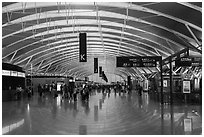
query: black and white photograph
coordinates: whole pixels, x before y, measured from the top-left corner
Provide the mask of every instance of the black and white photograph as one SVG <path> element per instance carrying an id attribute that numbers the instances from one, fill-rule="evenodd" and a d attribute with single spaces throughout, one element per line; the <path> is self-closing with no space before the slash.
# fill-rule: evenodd
<path id="1" fill-rule="evenodd" d="M 114 1 L 79 1 L 66 1 L 1 1 L 2 13 L 2 27 L 1 76 L 1 85 L 2 135 L 127 135 L 202 135 L 202 1 Z"/>

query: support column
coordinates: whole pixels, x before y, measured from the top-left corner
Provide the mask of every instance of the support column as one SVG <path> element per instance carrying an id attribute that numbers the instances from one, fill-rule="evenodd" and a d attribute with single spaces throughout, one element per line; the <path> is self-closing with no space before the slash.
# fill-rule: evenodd
<path id="1" fill-rule="evenodd" d="M 162 72 L 163 74 L 162 65 L 162 58 L 161 56 L 159 63 L 160 61 L 159 65 L 160 63 L 160 76 L 161 88 L 161 92 L 160 90 L 161 94 L 161 104 L 163 104 L 163 77 Z"/>
<path id="2" fill-rule="evenodd" d="M 173 102 L 173 84 L 172 71 L 172 58 L 170 57 L 169 61 L 170 65 L 170 69 L 169 73 L 170 79 L 170 103 L 172 106 Z"/>

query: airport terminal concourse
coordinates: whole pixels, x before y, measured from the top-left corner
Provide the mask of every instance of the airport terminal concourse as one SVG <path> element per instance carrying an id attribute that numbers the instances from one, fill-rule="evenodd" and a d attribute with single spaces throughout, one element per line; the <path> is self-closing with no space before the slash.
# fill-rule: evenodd
<path id="1" fill-rule="evenodd" d="M 72 2 L 2 2 L 2 127 L 2 135 L 8 135 L 202 135 L 202 2 L 77 2 Z"/>

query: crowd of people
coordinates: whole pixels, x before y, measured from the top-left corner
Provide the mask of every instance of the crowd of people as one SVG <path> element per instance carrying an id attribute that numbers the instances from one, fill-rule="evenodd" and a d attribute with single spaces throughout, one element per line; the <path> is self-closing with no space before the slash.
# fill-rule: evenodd
<path id="1" fill-rule="evenodd" d="M 87 101 L 89 100 L 89 95 L 91 91 L 91 90 L 90 86 L 89 86 L 85 84 L 78 86 L 76 86 L 74 82 L 71 82 L 67 84 L 61 84 L 60 86 L 60 90 L 57 90 L 57 86 L 56 84 L 52 84 L 48 85 L 49 84 L 40 85 L 39 83 L 38 88 L 38 92 L 40 97 L 43 97 L 47 95 L 48 94 L 52 95 L 54 97 L 52 98 L 56 98 L 59 95 L 57 94 L 61 94 L 63 99 L 71 100 L 76 101 L 77 101 L 78 95 L 80 94 L 82 100 Z"/>
<path id="2" fill-rule="evenodd" d="M 130 87 L 126 86 L 128 85 L 118 84 L 107 85 L 91 84 L 84 83 L 84 84 L 77 85 L 73 82 L 70 82 L 67 84 L 61 84 L 60 86 L 60 90 L 57 90 L 57 84 L 50 84 L 38 85 L 38 93 L 40 97 L 43 97 L 47 95 L 48 94 L 52 95 L 53 98 L 55 98 L 59 95 L 57 94 L 61 94 L 63 99 L 67 100 L 76 101 L 80 98 L 83 101 L 89 101 L 90 94 L 91 95 L 95 93 L 95 91 L 100 92 L 102 92 L 102 94 L 107 93 L 110 95 L 111 91 L 112 91 L 116 94 L 117 92 L 120 96 L 121 93 L 130 93 L 131 91 Z"/>
<path id="3" fill-rule="evenodd" d="M 82 83 L 78 85 L 73 82 L 66 83 L 68 84 L 62 83 L 57 89 L 57 84 L 55 83 L 49 84 L 45 84 L 41 85 L 40 83 L 37 87 L 39 97 L 45 97 L 49 95 L 50 96 L 54 98 L 58 97 L 59 93 L 62 97 L 62 99 L 73 101 L 77 101 L 79 98 L 83 101 L 89 101 L 89 97 L 96 92 L 102 92 L 102 94 L 106 94 L 106 92 L 109 96 L 112 90 L 116 95 L 118 92 L 119 96 L 121 93 L 131 93 L 131 88 L 128 86 L 120 83 L 107 85 L 93 84 Z M 27 88 L 24 90 L 23 91 L 22 87 L 18 86 L 16 89 L 16 95 L 17 99 L 20 99 L 23 92 L 28 96 L 28 98 L 32 97 L 33 94 L 33 90 L 31 88 Z M 137 85 L 136 88 L 136 89 L 141 97 L 143 90 L 143 89 L 141 86 Z"/>

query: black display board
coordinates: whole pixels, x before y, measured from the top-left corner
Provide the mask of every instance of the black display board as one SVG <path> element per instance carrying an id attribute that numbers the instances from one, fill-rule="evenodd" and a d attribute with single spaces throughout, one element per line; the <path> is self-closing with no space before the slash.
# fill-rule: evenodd
<path id="1" fill-rule="evenodd" d="M 22 68 L 16 65 L 6 63 L 2 63 L 2 70 L 10 70 L 20 72 L 25 72 Z"/>
<path id="2" fill-rule="evenodd" d="M 17 85 L 18 86 L 21 86 L 24 90 L 25 86 L 25 77 L 21 77 L 7 76 L 2 76 L 2 90 L 16 90 Z M 15 73 L 20 72 L 24 72 L 22 68 L 18 66 L 11 64 L 6 63 L 2 63 L 2 70 L 15 71 L 17 72 Z"/>
<path id="3" fill-rule="evenodd" d="M 189 55 L 189 48 L 186 48 L 182 50 L 178 52 L 177 52 L 174 54 L 168 57 L 163 60 L 162 61 L 162 65 L 166 65 L 166 64 L 170 63 L 170 58 L 171 60 L 171 62 L 183 57 L 188 57 Z"/>
<path id="4" fill-rule="evenodd" d="M 102 77 L 102 66 L 99 66 L 99 77 Z"/>
<path id="5" fill-rule="evenodd" d="M 157 66 L 157 62 L 161 59 L 161 56 L 144 56 L 146 57 L 138 56 L 129 56 L 127 57 L 116 57 L 116 67 L 155 67 Z"/>
<path id="6" fill-rule="evenodd" d="M 202 65 L 202 57 L 194 57 L 192 58 L 192 62 L 191 66 L 196 66 L 199 67 L 197 66 L 201 67 Z"/>
<path id="7" fill-rule="evenodd" d="M 192 58 L 187 57 L 184 57 L 180 58 L 175 61 L 175 65 L 176 67 L 185 66 L 191 66 L 192 62 Z"/>
<path id="8" fill-rule="evenodd" d="M 200 57 L 184 57 L 177 59 L 175 62 L 175 66 L 178 67 L 195 66 L 198 66 L 196 67 L 201 66 L 202 66 L 202 58 Z"/>
<path id="9" fill-rule="evenodd" d="M 98 73 L 98 58 L 94 58 L 94 73 Z"/>
<path id="10" fill-rule="evenodd" d="M 108 80 L 103 70 L 102 73 L 102 79 L 107 82 L 108 82 Z"/>
<path id="11" fill-rule="evenodd" d="M 86 41 L 87 43 L 86 37 L 86 33 L 80 33 L 79 36 L 79 62 L 87 62 L 87 44 Z"/>

